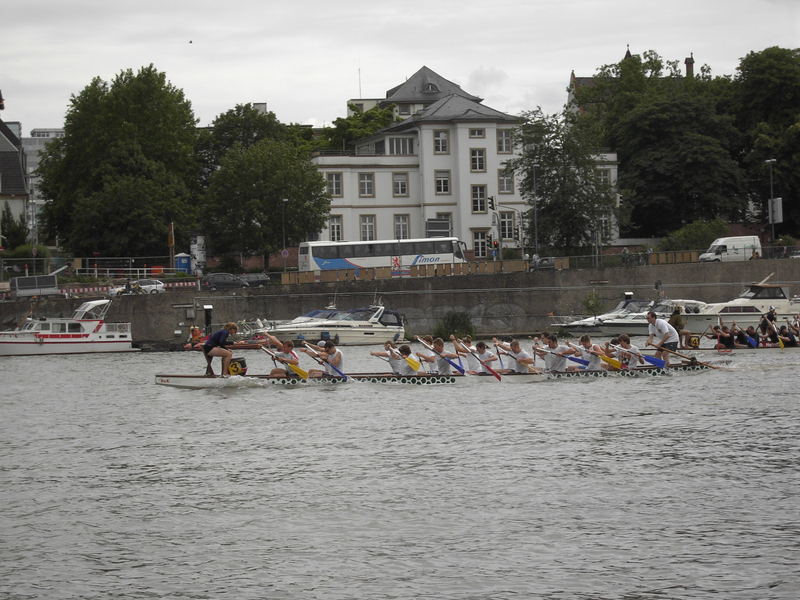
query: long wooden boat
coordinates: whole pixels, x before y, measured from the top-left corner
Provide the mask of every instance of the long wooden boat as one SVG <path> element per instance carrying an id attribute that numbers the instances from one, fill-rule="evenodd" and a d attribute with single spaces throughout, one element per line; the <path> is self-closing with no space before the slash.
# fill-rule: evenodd
<path id="1" fill-rule="evenodd" d="M 237 375 L 228 377 L 181 374 L 155 374 L 155 384 L 181 388 L 198 389 L 233 387 L 255 387 L 269 385 L 279 385 L 287 387 L 302 386 L 323 386 L 353 383 L 421 385 L 443 385 L 455 383 L 457 377 L 446 375 L 410 375 L 406 376 L 382 373 L 358 373 L 348 375 L 347 379 L 340 377 L 324 377 L 303 379 L 296 377 L 261 375 Z"/>
<path id="2" fill-rule="evenodd" d="M 228 377 L 182 374 L 155 374 L 155 384 L 190 389 L 204 389 L 246 387 L 256 387 L 268 385 L 279 385 L 287 387 L 322 386 L 365 383 L 370 384 L 433 385 L 445 385 L 457 383 L 502 383 L 514 384 L 537 383 L 554 380 L 587 379 L 614 377 L 643 377 L 666 376 L 678 373 L 687 373 L 710 370 L 710 365 L 700 362 L 675 364 L 664 368 L 646 366 L 617 371 L 599 370 L 584 370 L 561 372 L 518 374 L 502 374 L 500 382 L 492 376 L 460 375 L 398 375 L 383 373 L 364 373 L 348 374 L 347 380 L 341 377 L 326 377 L 303 379 L 295 377 L 260 375 L 237 375 Z"/>

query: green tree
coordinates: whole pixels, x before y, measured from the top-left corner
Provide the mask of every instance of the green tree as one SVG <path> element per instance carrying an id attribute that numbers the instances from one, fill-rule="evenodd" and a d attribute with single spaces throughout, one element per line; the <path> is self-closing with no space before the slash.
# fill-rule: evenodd
<path id="1" fill-rule="evenodd" d="M 568 115 L 546 115 L 538 108 L 537 110 L 523 114 L 524 122 L 519 130 L 518 141 L 523 151 L 519 158 L 509 162 L 509 168 L 520 174 L 522 194 L 538 212 L 538 235 L 541 245 L 559 249 L 570 254 L 589 247 L 598 241 L 605 244 L 610 236 L 610 228 L 599 227 L 601 222 L 611 223 L 615 217 L 616 196 L 611 186 L 600 178 L 597 168 L 598 147 L 588 130 L 573 126 Z M 527 212 L 533 220 L 533 209 Z"/>
<path id="2" fill-rule="evenodd" d="M 325 148 L 334 151 L 346 151 L 350 149 L 356 140 L 367 137 L 386 127 L 395 121 L 393 109 L 394 104 L 384 108 L 375 107 L 365 111 L 360 110 L 357 106 L 350 104 L 351 116 L 336 119 L 333 123 L 333 127 L 324 128 L 322 138 Z"/>
<path id="3" fill-rule="evenodd" d="M 165 75 L 151 65 L 135 73 L 130 69 L 120 72 L 110 84 L 97 77 L 76 96 L 72 96 L 65 120 L 65 135 L 47 146 L 40 166 L 41 188 L 47 199 L 44 214 L 45 222 L 52 237 L 58 236 L 64 247 L 78 254 L 93 251 L 109 255 L 129 254 L 152 255 L 165 254 L 169 221 L 175 221 L 179 244 L 185 244 L 195 220 L 191 199 L 197 188 L 197 165 L 195 156 L 196 122 L 189 102 L 181 91 L 168 82 Z"/>
<path id="4" fill-rule="evenodd" d="M 616 124 L 618 157 L 623 166 L 618 181 L 624 203 L 630 211 L 630 232 L 636 235 L 663 235 L 701 217 L 719 217 L 735 221 L 743 221 L 748 199 L 744 191 L 742 173 L 733 155 L 737 141 L 737 133 L 730 118 L 716 113 L 713 106 L 702 97 L 683 96 L 666 99 L 643 100 Z"/>
<path id="5" fill-rule="evenodd" d="M 3 207 L 2 214 L 0 214 L 0 225 L 1 223 L 0 231 L 5 239 L 0 240 L 0 246 L 4 246 L 10 250 L 12 250 L 27 243 L 28 231 L 27 220 L 24 213 L 20 214 L 19 218 L 15 219 L 11 211 L 9 203 L 6 201 Z"/>
<path id="6" fill-rule="evenodd" d="M 703 250 L 709 247 L 710 243 L 715 239 L 726 236 L 729 230 L 728 224 L 721 219 L 715 219 L 710 221 L 702 220 L 697 220 L 674 231 L 664 238 L 659 245 L 660 250 L 667 251 L 690 250 Z"/>
<path id="7" fill-rule="evenodd" d="M 324 180 L 303 150 L 289 143 L 264 139 L 247 148 L 239 144 L 234 145 L 223 157 L 219 169 L 212 175 L 204 201 L 204 226 L 210 237 L 209 245 L 214 253 L 271 253 L 282 248 L 284 223 L 287 245 L 296 244 L 310 234 L 318 232 L 325 226 L 330 207 L 330 199 L 326 192 Z"/>

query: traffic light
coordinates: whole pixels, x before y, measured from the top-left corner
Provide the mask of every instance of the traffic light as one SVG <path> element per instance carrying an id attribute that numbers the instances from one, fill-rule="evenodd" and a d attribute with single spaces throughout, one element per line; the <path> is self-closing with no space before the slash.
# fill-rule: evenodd
<path id="1" fill-rule="evenodd" d="M 493 239 L 492 234 L 487 234 L 487 245 L 491 247 L 493 243 Z"/>
<path id="2" fill-rule="evenodd" d="M 495 210 L 495 200 L 493 196 L 489 196 L 491 197 L 488 197 L 488 201 L 489 209 L 491 210 Z"/>
<path id="3" fill-rule="evenodd" d="M 494 248 L 496 249 L 499 248 L 499 242 L 498 240 L 494 240 L 492 243 Z"/>

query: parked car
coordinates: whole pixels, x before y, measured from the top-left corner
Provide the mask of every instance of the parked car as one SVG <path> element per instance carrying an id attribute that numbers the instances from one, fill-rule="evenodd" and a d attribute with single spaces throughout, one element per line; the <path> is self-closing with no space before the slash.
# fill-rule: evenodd
<path id="1" fill-rule="evenodd" d="M 266 273 L 262 272 L 260 273 L 245 273 L 239 276 L 240 278 L 244 280 L 248 283 L 250 287 L 259 287 L 259 288 L 267 286 L 270 282 L 270 275 Z"/>
<path id="2" fill-rule="evenodd" d="M 250 287 L 249 283 L 240 277 L 229 273 L 210 273 L 202 277 L 200 284 L 202 290 L 232 289 L 245 288 Z"/>
<path id="3" fill-rule="evenodd" d="M 800 250 L 792 250 L 790 254 L 790 258 L 795 259 L 800 259 Z"/>
<path id="4" fill-rule="evenodd" d="M 108 291 L 108 296 L 113 296 L 129 294 L 149 294 L 166 293 L 165 285 L 162 281 L 154 279 L 139 279 L 128 282 L 124 285 L 115 287 Z"/>

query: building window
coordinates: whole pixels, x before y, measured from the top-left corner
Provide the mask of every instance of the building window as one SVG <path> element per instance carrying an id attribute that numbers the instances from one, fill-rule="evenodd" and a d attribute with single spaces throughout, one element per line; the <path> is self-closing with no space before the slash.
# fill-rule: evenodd
<path id="1" fill-rule="evenodd" d="M 503 194 L 514 194 L 514 183 L 513 174 L 509 173 L 504 169 L 499 169 L 498 172 L 498 193 Z"/>
<path id="2" fill-rule="evenodd" d="M 469 131 L 469 137 L 472 138 L 484 138 L 485 136 L 485 129 L 481 128 L 470 128 Z"/>
<path id="3" fill-rule="evenodd" d="M 511 153 L 513 148 L 512 130 L 508 129 L 497 129 L 497 153 Z"/>
<path id="4" fill-rule="evenodd" d="M 435 194 L 450 194 L 450 171 L 443 170 L 441 171 L 435 171 Z"/>
<path id="5" fill-rule="evenodd" d="M 374 173 L 359 173 L 359 197 L 370 197 L 374 196 L 375 191 L 374 182 Z"/>
<path id="6" fill-rule="evenodd" d="M 606 168 L 600 168 L 596 170 L 601 183 L 604 185 L 611 186 L 611 170 Z"/>
<path id="7" fill-rule="evenodd" d="M 436 213 L 436 219 L 441 220 L 446 220 L 449 224 L 447 236 L 452 236 L 453 234 L 452 217 L 452 213 L 446 212 L 448 213 Z"/>
<path id="8" fill-rule="evenodd" d="M 487 255 L 487 231 L 473 231 L 473 246 L 474 254 L 476 258 L 485 258 Z"/>
<path id="9" fill-rule="evenodd" d="M 513 211 L 501 211 L 499 214 L 499 229 L 501 238 L 505 240 L 511 240 L 517 238 L 514 234 L 515 228 L 515 215 Z"/>
<path id="10" fill-rule="evenodd" d="M 343 234 L 342 215 L 330 215 L 328 224 L 329 234 L 329 240 L 337 242 L 343 240 Z"/>
<path id="11" fill-rule="evenodd" d="M 371 241 L 376 239 L 376 219 L 375 215 L 360 215 L 360 241 Z"/>
<path id="12" fill-rule="evenodd" d="M 409 215 L 402 214 L 404 215 L 394 215 L 394 235 L 395 239 L 407 239 L 410 237 L 409 230 Z"/>
<path id="13" fill-rule="evenodd" d="M 327 173 L 326 176 L 327 184 L 327 188 L 328 194 L 332 197 L 342 197 L 342 173 Z"/>
<path id="14" fill-rule="evenodd" d="M 486 202 L 487 196 L 486 189 L 487 191 L 486 185 L 472 185 L 471 189 L 472 207 L 472 213 L 483 213 L 487 212 L 487 206 Z"/>
<path id="15" fill-rule="evenodd" d="M 408 173 L 392 173 L 392 184 L 393 196 L 398 197 L 404 197 L 408 196 Z"/>
<path id="16" fill-rule="evenodd" d="M 472 172 L 484 172 L 486 169 L 486 150 L 482 148 L 474 148 L 470 150 L 470 168 Z"/>
<path id="17" fill-rule="evenodd" d="M 398 107 L 398 113 L 401 115 L 410 115 L 411 113 L 411 105 L 409 104 L 399 104 Z"/>
<path id="18" fill-rule="evenodd" d="M 402 137 L 404 138 L 389 138 L 389 155 L 413 155 L 413 138 Z"/>
<path id="19" fill-rule="evenodd" d="M 433 132 L 434 150 L 434 154 L 449 154 L 449 132 L 445 130 L 437 130 Z"/>

